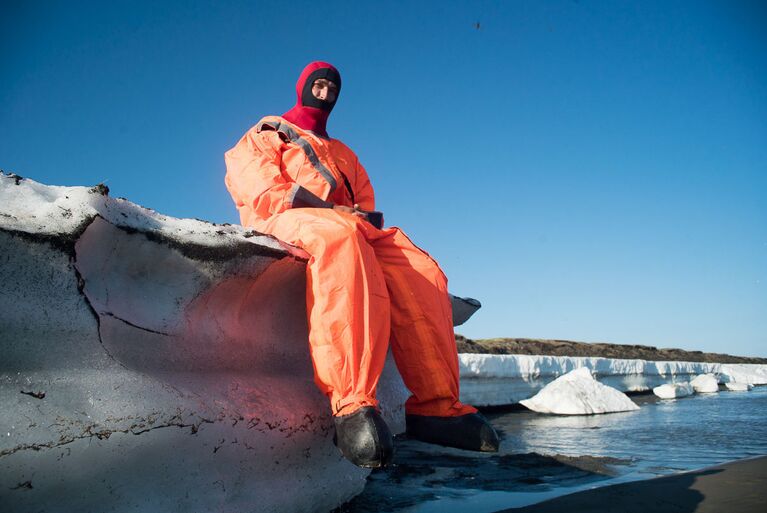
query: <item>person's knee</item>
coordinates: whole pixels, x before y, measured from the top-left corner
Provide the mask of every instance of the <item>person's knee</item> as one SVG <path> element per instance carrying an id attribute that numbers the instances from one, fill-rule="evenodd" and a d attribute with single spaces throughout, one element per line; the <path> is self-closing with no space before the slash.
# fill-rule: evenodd
<path id="1" fill-rule="evenodd" d="M 304 225 L 301 230 L 301 239 L 313 246 L 320 246 L 326 249 L 336 249 L 350 246 L 355 248 L 361 246 L 365 246 L 367 242 L 363 231 L 355 219 L 345 219 L 343 214 L 336 214 L 320 219 L 314 220 Z"/>

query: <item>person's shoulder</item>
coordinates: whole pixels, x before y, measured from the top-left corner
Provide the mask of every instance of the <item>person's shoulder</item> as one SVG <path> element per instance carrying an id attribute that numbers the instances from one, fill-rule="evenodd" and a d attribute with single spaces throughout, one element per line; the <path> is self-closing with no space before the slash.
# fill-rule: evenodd
<path id="1" fill-rule="evenodd" d="M 273 115 L 268 115 L 261 118 L 250 130 L 257 132 L 261 132 L 265 130 L 277 130 L 282 124 L 287 123 L 281 116 Z"/>
<path id="2" fill-rule="evenodd" d="M 280 116 L 274 115 L 267 115 L 262 118 L 248 130 L 246 136 L 254 140 L 261 140 L 269 143 L 273 145 L 278 145 L 290 142 L 295 136 L 295 131 L 290 123 Z"/>
<path id="3" fill-rule="evenodd" d="M 304 129 L 280 116 L 270 115 L 263 118 L 253 127 L 259 132 L 273 131 L 278 133 L 287 140 L 294 141 L 300 138 L 305 138 L 311 135 L 317 136 L 312 132 Z"/>

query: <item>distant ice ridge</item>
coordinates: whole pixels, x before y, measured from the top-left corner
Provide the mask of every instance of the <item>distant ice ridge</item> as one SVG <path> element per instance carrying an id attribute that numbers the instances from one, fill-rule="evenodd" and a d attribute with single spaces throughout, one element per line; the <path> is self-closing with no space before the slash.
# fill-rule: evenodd
<path id="1" fill-rule="evenodd" d="M 721 364 L 719 370 L 719 374 L 723 378 L 722 382 L 727 383 L 743 383 L 751 385 L 760 385 L 767 384 L 767 365 L 749 364 Z"/>
<path id="2" fill-rule="evenodd" d="M 559 377 L 547 385 L 532 398 L 520 401 L 522 405 L 536 412 L 569 415 L 598 414 L 636 410 L 640 408 L 623 393 L 614 388 L 602 384 L 595 380 L 588 368 L 581 367 Z"/>
<path id="3" fill-rule="evenodd" d="M 687 382 L 701 374 L 714 374 L 721 383 L 767 384 L 767 365 L 753 364 L 727 364 L 696 362 L 654 362 L 645 360 L 525 355 L 459 354 L 462 401 L 481 406 L 513 404 L 532 397 L 548 383 L 572 370 L 583 367 L 589 368 L 599 382 L 625 392 L 649 391 L 655 387 L 668 383 Z"/>

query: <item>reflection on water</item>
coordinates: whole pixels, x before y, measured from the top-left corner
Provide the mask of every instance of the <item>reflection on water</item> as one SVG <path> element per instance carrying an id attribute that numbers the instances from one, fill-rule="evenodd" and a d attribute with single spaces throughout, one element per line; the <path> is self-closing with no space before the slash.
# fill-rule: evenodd
<path id="1" fill-rule="evenodd" d="M 638 396 L 633 398 L 641 408 L 636 411 L 602 415 L 578 416 L 557 416 L 537 414 L 529 411 L 495 412 L 486 414 L 502 436 L 501 452 L 496 455 L 480 454 L 438 447 L 407 440 L 398 440 L 394 466 L 371 474 L 364 492 L 343 508 L 344 512 L 385 511 L 423 513 L 433 511 L 445 512 L 470 510 L 479 513 L 528 504 L 587 488 L 709 466 L 740 458 L 767 454 L 767 387 L 759 387 L 749 392 L 727 392 L 663 401 L 651 396 Z"/>
<path id="2" fill-rule="evenodd" d="M 758 387 L 750 392 L 705 394 L 674 400 L 655 400 L 654 396 L 634 398 L 641 408 L 637 411 L 591 416 L 550 416 L 524 412 L 490 415 L 492 423 L 503 433 L 505 449 L 546 454 L 587 455 L 631 459 L 635 464 L 622 470 L 628 473 L 647 474 L 665 474 L 673 471 L 699 468 L 745 457 L 767 454 L 767 387 Z"/>

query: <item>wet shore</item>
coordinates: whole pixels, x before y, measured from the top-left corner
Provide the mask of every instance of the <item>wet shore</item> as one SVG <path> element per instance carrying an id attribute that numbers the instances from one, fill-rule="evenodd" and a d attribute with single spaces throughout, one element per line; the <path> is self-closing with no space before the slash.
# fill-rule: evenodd
<path id="1" fill-rule="evenodd" d="M 357 513 L 375 511 L 401 511 L 430 501 L 455 499 L 460 500 L 479 491 L 486 492 L 544 492 L 553 487 L 564 487 L 577 489 L 609 479 L 618 475 L 617 466 L 630 465 L 631 461 L 608 457 L 552 455 L 544 455 L 536 453 L 516 454 L 486 454 L 439 447 L 400 437 L 395 440 L 396 450 L 394 464 L 386 468 L 374 470 L 370 475 L 364 492 L 340 508 L 338 513 Z"/>
<path id="2" fill-rule="evenodd" d="M 512 508 L 531 507 L 559 497 L 573 497 L 581 492 L 627 483 L 633 485 L 644 482 L 657 485 L 659 476 L 674 478 L 684 472 L 688 476 L 722 463 L 767 454 L 767 420 L 763 413 L 767 404 L 767 387 L 759 387 L 751 392 L 707 394 L 676 400 L 662 400 L 647 394 L 631 396 L 641 410 L 606 415 L 558 416 L 536 414 L 520 406 L 482 409 L 501 436 L 501 448 L 498 454 L 477 453 L 425 444 L 400 436 L 395 439 L 395 458 L 392 466 L 371 472 L 364 492 L 336 511 L 347 513 L 378 511 L 403 513 L 460 512 L 490 513 Z M 708 491 L 673 492 L 690 503 L 700 494 L 709 497 Z M 700 482 L 698 477 L 719 476 L 705 473 L 676 486 Z M 753 483 L 752 477 L 737 471 L 744 484 Z M 682 508 L 678 511 L 696 511 Z"/>
<path id="3" fill-rule="evenodd" d="M 503 510 L 499 513 L 551 513 L 565 511 L 575 511 L 587 513 L 601 513 L 613 511 L 645 513 L 650 511 L 655 513 L 674 512 L 720 512 L 727 511 L 743 513 L 763 513 L 767 500 L 767 456 L 733 462 L 704 469 L 646 480 L 612 485 L 562 496 L 530 506 Z"/>

